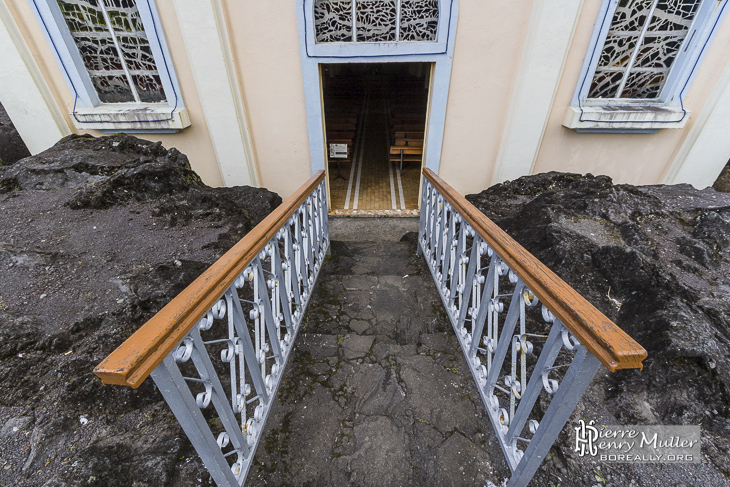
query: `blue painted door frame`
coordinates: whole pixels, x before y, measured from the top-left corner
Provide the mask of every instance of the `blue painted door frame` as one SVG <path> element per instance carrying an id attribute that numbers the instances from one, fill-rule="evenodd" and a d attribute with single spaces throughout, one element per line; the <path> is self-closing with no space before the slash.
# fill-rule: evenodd
<path id="1" fill-rule="evenodd" d="M 320 80 L 320 65 L 339 63 L 372 63 L 409 62 L 432 63 L 424 158 L 424 166 L 438 173 L 443 139 L 446 110 L 458 14 L 458 0 L 439 0 L 439 26 L 436 42 L 405 42 L 316 44 L 314 38 L 313 8 L 314 0 L 300 0 L 297 4 L 297 13 L 303 76 L 312 173 L 325 168 L 325 129 L 322 111 L 322 96 Z"/>

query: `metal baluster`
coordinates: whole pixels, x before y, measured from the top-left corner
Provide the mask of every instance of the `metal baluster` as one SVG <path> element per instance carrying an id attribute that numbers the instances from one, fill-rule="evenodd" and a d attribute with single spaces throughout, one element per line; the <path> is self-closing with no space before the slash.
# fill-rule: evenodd
<path id="1" fill-rule="evenodd" d="M 473 295 L 476 301 L 479 297 L 474 293 L 473 284 L 477 280 L 475 275 L 477 271 L 477 265 L 480 259 L 479 253 L 480 239 L 475 234 L 473 240 L 468 265 L 466 272 L 466 279 L 464 283 L 464 290 L 460 298 L 460 307 L 457 322 L 464 326 L 467 312 L 470 307 L 470 301 Z M 475 329 L 472 315 L 472 324 L 471 331 L 474 335 Z M 479 303 L 475 303 L 473 309 L 477 309 Z"/>
<path id="2" fill-rule="evenodd" d="M 519 279 L 515 286 L 507 316 L 504 321 L 498 344 L 492 362 L 492 366 L 487 379 L 488 396 L 492 396 L 495 385 L 505 357 L 512 341 L 512 336 L 519 317 L 519 299 L 525 284 Z M 493 324 L 497 329 L 497 323 Z"/>
<path id="3" fill-rule="evenodd" d="M 542 378 L 542 371 L 552 366 L 562 347 L 560 339 L 561 331 L 563 325 L 559 321 L 551 327 L 550 332 L 523 394 L 516 412 L 505 436 L 505 443 L 511 444 L 515 436 L 519 435 L 527 422 L 530 413 L 543 387 Z"/>
<path id="4" fill-rule="evenodd" d="M 284 263 L 281 260 L 281 255 L 277 244 L 274 252 L 272 256 L 272 262 L 274 265 L 274 274 L 276 277 L 278 287 L 280 283 L 284 283 L 284 292 L 279 291 L 278 296 L 285 323 L 290 341 L 293 337 L 294 333 L 291 305 L 290 290 L 288 279 L 288 262 Z M 285 258 L 287 257 L 286 246 L 285 247 Z M 283 271 L 286 266 L 287 271 Z"/>
<path id="5" fill-rule="evenodd" d="M 419 217 L 419 225 L 417 249 L 417 256 L 422 257 L 424 254 L 423 249 L 424 241 L 426 237 L 426 226 L 429 212 L 428 201 L 428 193 L 426 184 L 424 181 L 421 194 L 421 211 Z"/>
<path id="6" fill-rule="evenodd" d="M 211 384 L 210 398 L 228 437 L 233 445 L 234 449 L 241 452 L 246 459 L 251 453 L 247 440 L 243 436 L 242 432 L 237 419 L 227 400 L 225 392 L 211 361 L 204 343 L 200 335 L 200 328 L 194 327 L 188 335 L 193 340 L 193 349 L 191 357 L 200 377 L 203 381 Z"/>
<path id="7" fill-rule="evenodd" d="M 572 362 L 540 423 L 511 478 L 508 487 L 523 487 L 527 485 L 558 436 L 601 364 L 599 360 L 583 346 L 579 345 Z"/>
<path id="8" fill-rule="evenodd" d="M 222 454 L 215 438 L 176 364 L 173 356 L 170 354 L 152 371 L 151 376 L 164 398 L 214 480 L 218 486 L 239 486 L 239 482 Z"/>
<path id="9" fill-rule="evenodd" d="M 264 313 L 261 331 L 261 343 L 263 348 L 266 341 L 266 331 L 268 331 L 269 343 L 277 364 L 281 364 L 282 359 L 279 340 L 278 341 L 277 332 L 268 292 L 268 286 L 264 276 L 263 267 L 261 264 L 261 254 L 254 261 L 254 266 L 257 271 L 258 279 L 260 283 L 258 290 L 260 302 L 259 306 L 263 308 Z M 262 375 L 266 376 L 265 372 L 265 368 L 262 368 Z M 259 321 L 262 318 L 258 316 Z"/>
<path id="10" fill-rule="evenodd" d="M 269 399 L 259 365 L 257 351 L 251 338 L 248 330 L 241 305 L 239 299 L 234 299 L 232 312 L 234 316 L 234 324 L 237 333 L 241 341 L 244 357 L 248 366 L 248 370 L 257 395 L 259 397 L 262 404 L 268 404 Z"/>
<path id="11" fill-rule="evenodd" d="M 448 301 L 448 307 L 447 312 L 451 315 L 455 315 L 455 300 L 460 288 L 463 283 L 461 279 L 462 261 L 465 257 L 466 233 L 467 233 L 466 224 L 461 217 L 456 213 L 454 219 L 454 224 L 459 223 L 459 235 L 455 246 L 452 242 L 451 255 L 450 284 L 450 293 Z"/>
<path id="12" fill-rule="evenodd" d="M 472 341 L 468 356 L 472 357 L 475 355 L 480 342 L 483 331 L 484 324 L 488 314 L 491 322 L 491 296 L 494 288 L 496 268 L 496 258 L 492 256 L 485 281 L 485 284 L 480 301 L 479 309 L 476 313 L 476 318 L 474 322 L 472 336 Z M 487 340 L 491 339 L 491 325 L 487 332 Z"/>

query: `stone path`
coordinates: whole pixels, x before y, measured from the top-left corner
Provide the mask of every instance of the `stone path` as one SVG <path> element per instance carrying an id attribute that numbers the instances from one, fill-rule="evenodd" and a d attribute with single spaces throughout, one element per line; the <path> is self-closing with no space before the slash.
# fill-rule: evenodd
<path id="1" fill-rule="evenodd" d="M 489 480 L 499 485 L 509 472 L 472 380 L 424 261 L 416 256 L 415 233 L 403 234 L 418 227 L 416 219 L 331 219 L 331 256 L 325 263 L 276 400 L 246 485 L 356 485 L 371 486 L 485 485 Z"/>

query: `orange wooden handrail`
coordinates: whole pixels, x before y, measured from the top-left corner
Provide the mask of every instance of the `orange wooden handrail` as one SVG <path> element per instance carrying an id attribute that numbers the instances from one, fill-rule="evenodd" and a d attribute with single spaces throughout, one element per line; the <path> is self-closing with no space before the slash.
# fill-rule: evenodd
<path id="1" fill-rule="evenodd" d="M 104 384 L 126 385 L 137 388 L 211 307 L 294 213 L 324 178 L 324 171 L 320 170 L 209 268 L 98 365 L 94 370 L 94 374 L 101 378 Z"/>
<path id="2" fill-rule="evenodd" d="M 606 368 L 613 372 L 618 369 L 642 368 L 642 362 L 647 356 L 646 350 L 635 341 L 571 287 L 488 218 L 430 169 L 424 168 L 423 174 L 464 219 L 496 252 L 538 298 L 601 362 Z"/>

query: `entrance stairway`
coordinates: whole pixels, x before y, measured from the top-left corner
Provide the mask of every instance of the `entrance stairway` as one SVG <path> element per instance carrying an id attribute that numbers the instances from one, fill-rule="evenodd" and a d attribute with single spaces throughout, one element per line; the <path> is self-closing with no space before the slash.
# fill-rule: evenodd
<path id="1" fill-rule="evenodd" d="M 490 424 L 424 259 L 416 255 L 417 218 L 342 218 L 330 220 L 331 256 L 325 261 L 277 397 L 245 485 L 402 485 L 486 485 L 487 481 L 509 477 L 509 469 L 493 436 L 489 434 Z"/>
<path id="2" fill-rule="evenodd" d="M 540 466 L 600 366 L 613 370 L 641 367 L 646 351 L 429 169 L 424 169 L 418 230 L 402 221 L 362 220 L 358 229 L 335 223 L 332 239 L 323 170 L 314 176 L 93 370 L 105 383 L 136 387 L 151 376 L 218 486 L 263 485 L 482 485 L 509 479 L 508 487 L 525 487 Z"/>

